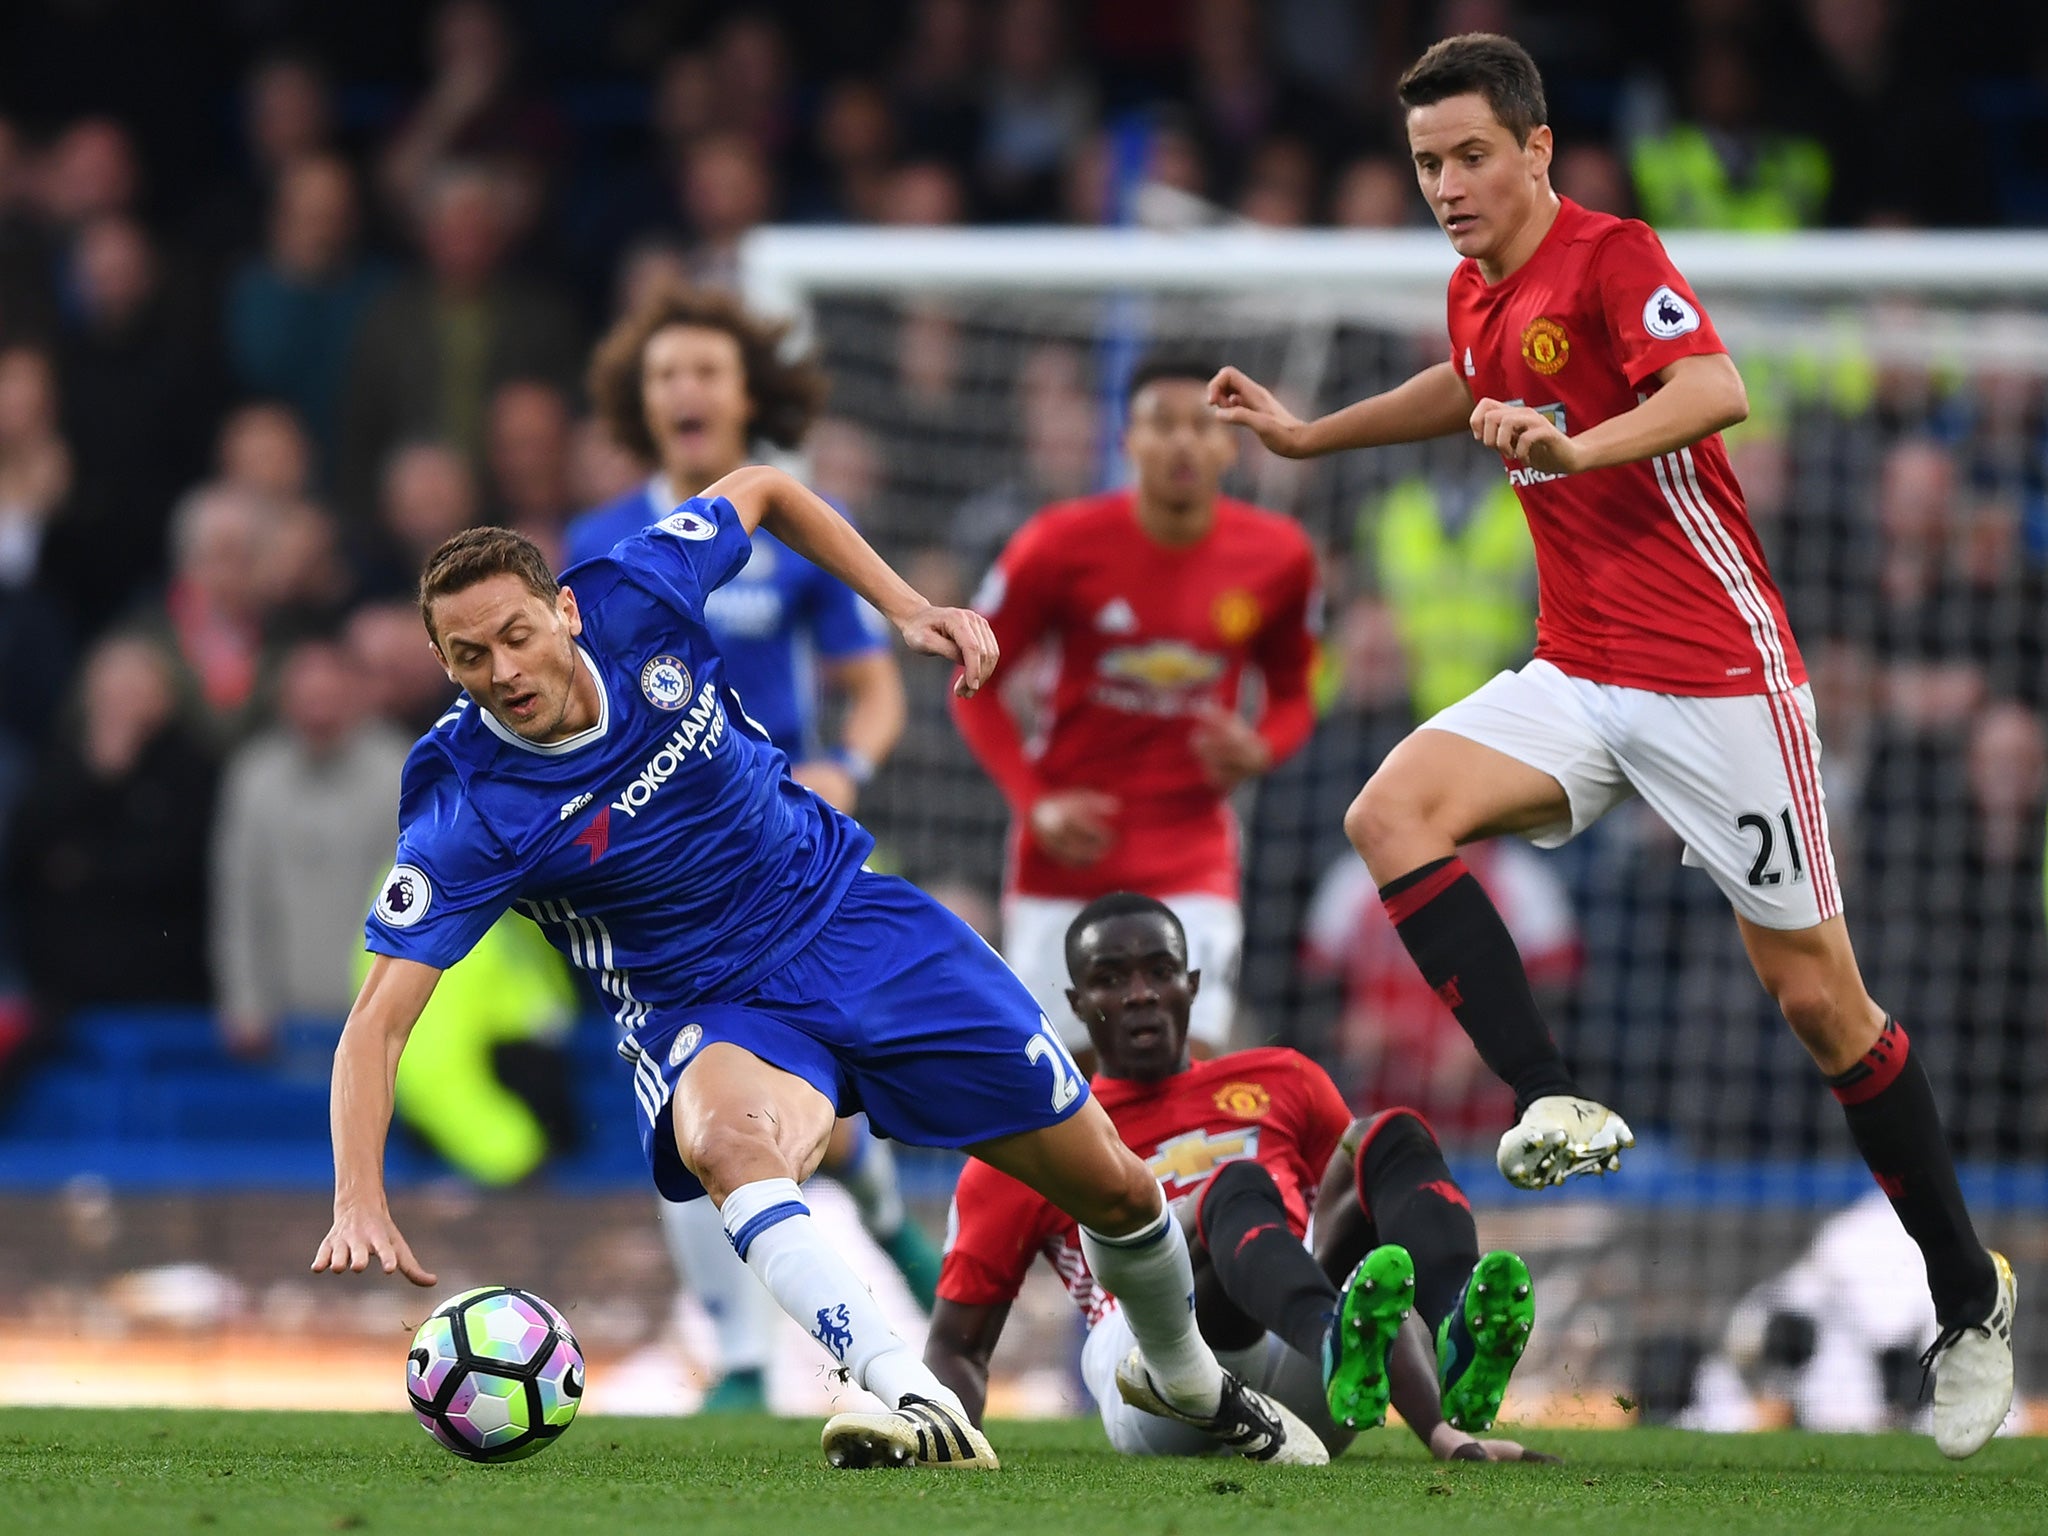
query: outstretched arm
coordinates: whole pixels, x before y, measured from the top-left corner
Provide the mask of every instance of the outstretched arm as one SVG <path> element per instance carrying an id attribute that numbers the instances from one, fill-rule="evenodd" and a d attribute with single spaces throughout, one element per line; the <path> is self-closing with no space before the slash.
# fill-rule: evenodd
<path id="1" fill-rule="evenodd" d="M 985 1412 L 991 1356 L 1004 1328 L 1010 1308 L 1009 1303 L 985 1305 L 968 1304 L 940 1298 L 932 1313 L 924 1361 L 941 1382 L 958 1395 L 972 1422 L 979 1428 Z"/>
<path id="2" fill-rule="evenodd" d="M 374 960 L 337 1045 L 330 1108 L 336 1179 L 333 1223 L 310 1268 L 316 1272 L 362 1272 L 376 1258 L 386 1274 L 401 1272 L 417 1286 L 434 1286 L 437 1277 L 420 1265 L 390 1216 L 383 1177 L 383 1157 L 392 1111 L 397 1066 L 406 1041 L 438 982 L 440 969 L 413 961 L 378 955 Z"/>
<path id="3" fill-rule="evenodd" d="M 1532 408 L 1482 398 L 1472 410 L 1469 423 L 1474 437 L 1486 446 L 1548 473 L 1566 474 L 1642 461 L 1686 447 L 1748 418 L 1747 392 L 1733 360 L 1726 353 L 1703 353 L 1681 358 L 1656 372 L 1662 386 L 1634 408 L 1569 437 L 1547 418 Z"/>
<path id="4" fill-rule="evenodd" d="M 1398 386 L 1310 422 L 1301 422 L 1265 387 L 1233 367 L 1223 368 L 1209 384 L 1209 402 L 1223 421 L 1248 427 L 1268 449 L 1284 457 L 1300 459 L 1351 449 L 1404 443 L 1451 435 L 1466 425 L 1472 410 L 1471 394 L 1448 361 L 1423 370 Z"/>
<path id="5" fill-rule="evenodd" d="M 905 581 L 830 504 L 784 472 L 768 466 L 746 466 L 718 480 L 701 494 L 708 498 L 723 497 L 732 504 L 749 533 L 763 525 L 789 547 L 853 589 L 896 625 L 910 649 L 943 657 L 962 666 L 954 689 L 964 697 L 978 690 L 995 668 L 998 650 L 986 621 L 967 609 L 935 607 Z"/>

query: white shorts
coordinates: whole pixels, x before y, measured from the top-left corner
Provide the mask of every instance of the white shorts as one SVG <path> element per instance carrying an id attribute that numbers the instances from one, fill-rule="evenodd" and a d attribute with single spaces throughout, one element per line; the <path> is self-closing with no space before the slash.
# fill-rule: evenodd
<path id="1" fill-rule="evenodd" d="M 1005 898 L 1003 958 L 1025 984 L 1070 1051 L 1093 1050 L 1089 1035 L 1065 998 L 1071 983 L 1064 955 L 1067 930 L 1087 904 L 1079 900 L 1013 894 Z M 1191 1011 L 1190 1037 L 1221 1053 L 1227 1046 L 1233 1017 L 1243 935 L 1243 915 L 1237 902 L 1210 893 L 1162 897 L 1180 920 L 1186 933 L 1190 968 L 1201 972 L 1200 986 Z"/>
<path id="2" fill-rule="evenodd" d="M 1096 1401 L 1111 1447 L 1122 1454 L 1152 1456 L 1198 1456 L 1226 1453 L 1223 1443 L 1189 1426 L 1142 1412 L 1123 1402 L 1115 1383 L 1116 1368 L 1137 1343 L 1121 1309 L 1113 1304 L 1085 1339 L 1080 1367 L 1085 1386 Z M 1335 1457 L 1345 1451 L 1356 1433 L 1338 1428 L 1330 1417 L 1318 1364 L 1309 1361 L 1274 1335 L 1268 1333 L 1259 1343 L 1241 1351 L 1217 1351 L 1219 1361 L 1255 1389 L 1278 1399 L 1311 1428 Z"/>
<path id="3" fill-rule="evenodd" d="M 1841 899 L 1826 823 L 1812 693 L 1803 685 L 1789 694 L 1704 697 L 1672 695 L 1587 681 L 1537 659 L 1516 672 L 1503 672 L 1469 696 L 1423 723 L 1480 743 L 1550 775 L 1565 789 L 1571 818 L 1526 834 L 1539 847 L 1564 844 L 1630 795 L 1639 795 L 1685 843 L 1685 863 L 1705 868 L 1741 916 L 1765 928 L 1806 929 L 1841 913 Z"/>

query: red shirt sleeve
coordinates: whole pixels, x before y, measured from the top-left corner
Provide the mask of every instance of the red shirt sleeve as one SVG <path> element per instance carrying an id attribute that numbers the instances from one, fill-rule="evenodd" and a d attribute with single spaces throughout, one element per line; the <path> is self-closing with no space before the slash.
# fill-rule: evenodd
<path id="1" fill-rule="evenodd" d="M 1727 350 L 1685 279 L 1671 262 L 1655 232 L 1640 221 L 1623 221 L 1601 241 L 1592 261 L 1593 278 L 1601 298 L 1616 363 L 1632 386 L 1638 386 L 1674 361 L 1690 356 L 1723 352 Z"/>
<path id="2" fill-rule="evenodd" d="M 1026 1186 L 980 1161 L 969 1159 L 960 1176 L 949 1213 L 947 1238 L 937 1290 L 939 1298 L 967 1305 L 1002 1305 L 1014 1301 L 1045 1236 L 1047 1202 Z"/>
<path id="3" fill-rule="evenodd" d="M 1034 518 L 1014 535 L 970 603 L 990 622 L 1001 656 L 992 680 L 972 698 L 950 698 L 955 721 L 971 752 L 1000 789 L 1014 812 L 1023 816 L 1045 789 L 1025 750 L 1022 734 L 1001 695 L 1010 660 L 1029 654 L 1052 626 L 1057 590 L 1053 545 L 1042 518 Z"/>
<path id="4" fill-rule="evenodd" d="M 1304 1157 L 1316 1180 L 1321 1178 L 1343 1135 L 1354 1119 L 1352 1111 L 1325 1070 L 1307 1057 L 1297 1057 L 1298 1082 L 1303 1101 L 1303 1124 L 1300 1141 Z"/>
<path id="5" fill-rule="evenodd" d="M 1265 703 L 1256 729 L 1268 746 L 1273 765 L 1296 753 L 1306 742 L 1315 724 L 1310 682 L 1322 622 L 1320 576 L 1314 549 L 1303 535 L 1284 604 L 1258 636 L 1253 653 L 1265 685 Z"/>

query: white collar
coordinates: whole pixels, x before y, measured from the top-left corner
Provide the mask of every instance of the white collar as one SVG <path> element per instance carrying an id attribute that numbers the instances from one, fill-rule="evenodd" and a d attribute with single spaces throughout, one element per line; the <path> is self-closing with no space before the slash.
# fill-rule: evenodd
<path id="1" fill-rule="evenodd" d="M 594 725 L 562 741 L 545 744 L 528 741 L 506 726 L 488 709 L 480 706 L 478 711 L 485 726 L 504 742 L 535 754 L 545 756 L 560 756 L 574 752 L 603 737 L 608 731 L 611 713 L 608 693 L 601 673 L 586 649 L 579 644 L 575 649 L 596 686 L 600 702 L 599 718 Z"/>

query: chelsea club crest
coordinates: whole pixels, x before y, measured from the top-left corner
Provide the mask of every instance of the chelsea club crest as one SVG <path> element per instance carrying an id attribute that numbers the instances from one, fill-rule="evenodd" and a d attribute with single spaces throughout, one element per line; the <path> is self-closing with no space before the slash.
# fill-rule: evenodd
<path id="1" fill-rule="evenodd" d="M 643 694 L 652 705 L 665 711 L 679 710 L 687 704 L 693 692 L 693 681 L 690 673 L 682 661 L 671 655 L 663 654 L 650 659 L 643 667 L 640 679 Z"/>

